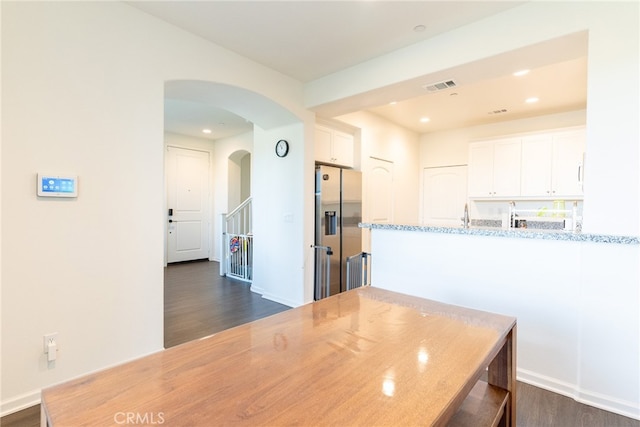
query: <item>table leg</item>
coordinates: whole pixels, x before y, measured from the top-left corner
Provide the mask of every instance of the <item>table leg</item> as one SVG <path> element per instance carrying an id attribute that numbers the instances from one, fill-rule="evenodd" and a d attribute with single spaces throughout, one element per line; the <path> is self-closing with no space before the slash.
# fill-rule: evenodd
<path id="1" fill-rule="evenodd" d="M 508 391 L 509 395 L 505 410 L 505 423 L 507 427 L 516 426 L 516 335 L 517 331 L 515 325 L 507 336 L 504 345 L 489 366 L 488 371 L 488 383 Z"/>

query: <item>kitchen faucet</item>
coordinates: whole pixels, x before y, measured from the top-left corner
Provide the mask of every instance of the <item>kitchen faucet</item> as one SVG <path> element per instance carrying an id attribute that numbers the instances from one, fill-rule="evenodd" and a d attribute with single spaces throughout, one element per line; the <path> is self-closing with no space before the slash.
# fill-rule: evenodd
<path id="1" fill-rule="evenodd" d="M 462 218 L 463 222 L 463 227 L 465 228 L 469 228 L 469 218 L 468 205 L 469 204 L 465 203 L 464 210 L 464 214 Z"/>
<path id="2" fill-rule="evenodd" d="M 509 212 L 510 228 L 515 228 L 516 222 L 515 218 L 516 216 L 515 202 L 510 200 L 509 205 Z"/>

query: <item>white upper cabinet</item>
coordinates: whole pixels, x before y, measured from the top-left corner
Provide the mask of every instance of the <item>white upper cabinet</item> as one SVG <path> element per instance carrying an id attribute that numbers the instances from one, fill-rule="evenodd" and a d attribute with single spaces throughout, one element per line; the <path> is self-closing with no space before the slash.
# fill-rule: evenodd
<path id="1" fill-rule="evenodd" d="M 468 178 L 468 197 L 492 197 L 493 193 L 493 143 L 479 143 L 470 145 L 469 155 Z"/>
<path id="2" fill-rule="evenodd" d="M 493 177 L 494 181 L 493 185 L 495 197 L 507 197 L 511 195 L 519 195 L 520 191 L 520 171 L 521 145 L 519 139 L 507 139 L 495 143 L 494 148 L 494 166 Z"/>
<path id="3" fill-rule="evenodd" d="M 354 136 L 350 134 L 323 126 L 316 125 L 315 130 L 315 160 L 322 163 L 333 164 L 341 166 L 354 167 Z"/>
<path id="4" fill-rule="evenodd" d="M 551 185 L 552 165 L 551 161 L 553 153 L 553 138 L 549 135 L 543 135 L 539 136 L 533 136 L 524 138 L 522 142 L 522 151 L 521 194 L 527 196 L 535 196 L 546 197 L 551 196 Z"/>
<path id="5" fill-rule="evenodd" d="M 554 199 L 561 198 L 579 199 L 583 197 L 583 183 L 584 169 L 583 164 L 586 134 L 584 127 L 554 131 L 525 136 L 473 143 L 469 144 L 469 175 L 468 194 L 470 198 L 508 198 L 531 199 Z"/>
<path id="6" fill-rule="evenodd" d="M 583 196 L 584 159 L 586 136 L 586 131 L 583 129 L 578 131 L 564 133 L 554 136 L 554 148 L 552 162 L 552 194 L 556 196 Z"/>
<path id="7" fill-rule="evenodd" d="M 315 160 L 323 162 L 330 162 L 332 158 L 332 130 L 324 127 L 316 126 L 315 129 Z"/>
<path id="8" fill-rule="evenodd" d="M 521 142 L 517 137 L 471 144 L 469 153 L 468 194 L 470 198 L 511 197 L 520 195 L 520 174 Z"/>
<path id="9" fill-rule="evenodd" d="M 523 138 L 522 145 L 522 178 L 521 197 L 548 197 L 552 198 L 565 197 L 582 197 L 583 193 L 582 185 L 583 179 L 583 164 L 585 141 L 585 129 L 539 135 Z"/>

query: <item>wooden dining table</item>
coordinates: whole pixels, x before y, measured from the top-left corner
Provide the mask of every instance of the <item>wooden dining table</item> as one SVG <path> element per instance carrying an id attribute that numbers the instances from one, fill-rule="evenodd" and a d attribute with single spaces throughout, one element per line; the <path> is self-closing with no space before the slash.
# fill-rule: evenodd
<path id="1" fill-rule="evenodd" d="M 367 286 L 339 294 L 126 363 L 45 389 L 42 393 L 42 425 L 51 427 L 127 425 L 204 426 L 372 426 L 515 425 L 516 318 L 456 306 Z"/>

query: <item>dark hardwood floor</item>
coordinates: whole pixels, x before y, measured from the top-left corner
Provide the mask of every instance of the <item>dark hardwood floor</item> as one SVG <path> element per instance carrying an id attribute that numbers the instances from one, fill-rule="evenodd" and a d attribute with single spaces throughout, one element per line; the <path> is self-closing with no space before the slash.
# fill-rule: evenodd
<path id="1" fill-rule="evenodd" d="M 36 405 L 6 416 L 1 418 L 0 419 L 0 427 L 40 427 L 40 405 Z"/>
<path id="2" fill-rule="evenodd" d="M 165 269 L 165 291 L 164 344 L 167 348 L 196 339 L 286 310 L 290 307 L 265 299 L 250 291 L 250 284 L 219 276 L 219 263 L 206 261 L 174 264 Z"/>
<path id="3" fill-rule="evenodd" d="M 518 381 L 517 386 L 516 406 L 517 410 L 517 427 L 640 427 L 640 421 L 625 417 L 616 414 L 579 403 L 570 398 L 535 387 Z"/>
<path id="4" fill-rule="evenodd" d="M 289 307 L 264 299 L 250 291 L 249 285 L 218 276 L 218 262 L 194 262 L 171 265 L 165 269 L 165 347 L 170 347 L 211 334 L 288 309 Z M 517 385 L 517 427 L 640 427 L 640 421 L 624 417 L 575 402 L 575 400 L 520 382 Z M 40 425 L 39 405 L 0 418 L 0 427 L 36 427 Z"/>

